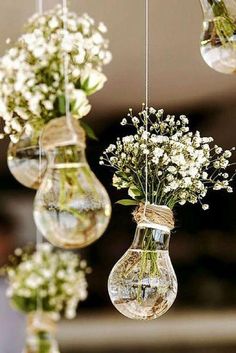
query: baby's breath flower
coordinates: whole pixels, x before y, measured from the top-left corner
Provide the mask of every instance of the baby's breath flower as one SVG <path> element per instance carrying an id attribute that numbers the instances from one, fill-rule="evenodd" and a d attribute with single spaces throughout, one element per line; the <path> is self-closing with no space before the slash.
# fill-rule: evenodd
<path id="1" fill-rule="evenodd" d="M 221 147 L 215 146 L 215 150 L 216 154 L 221 154 L 223 150 Z"/>
<path id="2" fill-rule="evenodd" d="M 228 150 L 227 149 L 224 153 L 224 157 L 226 158 L 230 158 L 232 156 L 232 152 Z"/>
<path id="3" fill-rule="evenodd" d="M 22 254 L 22 249 L 21 248 L 17 248 L 17 250 L 16 248 L 14 252 L 16 256 L 21 256 Z"/>
<path id="4" fill-rule="evenodd" d="M 127 119 L 125 118 L 123 118 L 121 122 L 121 126 L 122 124 L 123 126 L 127 124 Z"/>
<path id="5" fill-rule="evenodd" d="M 146 147 L 143 151 L 143 154 L 148 155 L 150 152 Z"/>
<path id="6" fill-rule="evenodd" d="M 152 107 L 149 108 L 149 113 L 151 114 L 155 114 L 156 113 L 156 109 Z"/>
<path id="7" fill-rule="evenodd" d="M 101 159 L 101 163 L 112 166 L 115 170 L 113 178 L 113 185 L 118 189 L 127 188 L 129 196 L 136 200 L 145 202 L 147 196 L 148 202 L 157 204 L 161 203 L 173 208 L 177 203 L 184 205 L 187 201 L 194 204 L 199 201 L 202 205 L 203 209 L 208 209 L 208 204 L 202 204 L 202 199 L 206 197 L 209 189 L 218 190 L 225 190 L 229 192 L 233 191 L 230 185 L 232 178 L 229 173 L 223 172 L 230 164 L 229 158 L 230 158 L 234 149 L 224 151 L 218 145 L 210 146 L 213 141 L 212 137 L 202 137 L 199 131 L 193 132 L 189 131 L 189 122 L 186 116 L 182 115 L 178 118 L 172 115 L 168 115 L 164 118 L 164 111 L 151 108 L 147 109 L 144 104 L 143 109 L 138 115 L 138 125 L 131 109 L 127 117 L 122 120 L 122 125 L 133 125 L 134 133 L 121 139 L 117 139 L 116 143 L 112 145 L 112 149 L 106 149 L 105 154 Z M 146 185 L 146 167 L 148 172 L 148 195 L 145 195 Z M 146 131 L 146 124 L 148 121 L 148 131 Z"/>
<path id="8" fill-rule="evenodd" d="M 25 125 L 25 121 L 35 121 L 39 120 L 45 123 L 54 118 L 65 115 L 65 110 L 59 100 L 63 98 L 65 90 L 64 85 L 64 72 L 62 68 L 64 64 L 64 54 L 67 53 L 68 63 L 68 71 L 70 84 L 68 90 L 71 101 L 72 113 L 75 118 L 80 118 L 88 114 L 91 108 L 86 97 L 101 89 L 106 81 L 106 76 L 102 73 L 103 67 L 111 61 L 111 54 L 108 49 L 108 42 L 104 35 L 106 28 L 103 23 L 96 25 L 94 20 L 86 14 L 79 16 L 72 12 L 67 11 L 67 30 L 63 29 L 63 13 L 61 4 L 42 14 L 37 14 L 30 18 L 25 28 L 25 32 L 0 60 L 0 81 L 1 85 L 0 98 L 0 115 L 5 123 L 4 134 L 9 136 L 15 144 Z"/>
<path id="9" fill-rule="evenodd" d="M 215 169 L 219 169 L 220 167 L 220 162 L 219 161 L 215 161 L 213 165 L 213 166 Z"/>
<path id="10" fill-rule="evenodd" d="M 17 266 L 18 261 L 13 261 L 11 265 L 7 268 L 7 272 L 9 280 L 9 286 L 7 290 L 7 295 L 13 303 L 16 308 L 24 312 L 35 311 L 37 307 L 38 300 L 42 299 L 41 302 L 43 311 L 49 311 L 57 315 L 65 313 L 69 305 L 71 317 L 76 315 L 76 309 L 79 302 L 86 299 L 87 295 L 87 286 L 86 275 L 90 270 L 87 266 L 86 261 L 82 260 L 75 254 L 71 252 L 66 252 L 58 250 L 54 250 L 52 246 L 48 243 L 43 243 L 38 246 L 36 251 L 32 253 L 24 251 L 21 249 L 15 249 L 15 256 L 20 257 L 21 261 Z M 30 308 L 28 305 L 30 302 Z"/>
<path id="11" fill-rule="evenodd" d="M 134 125 L 139 123 L 139 119 L 137 117 L 133 117 L 132 120 L 132 121 Z"/>

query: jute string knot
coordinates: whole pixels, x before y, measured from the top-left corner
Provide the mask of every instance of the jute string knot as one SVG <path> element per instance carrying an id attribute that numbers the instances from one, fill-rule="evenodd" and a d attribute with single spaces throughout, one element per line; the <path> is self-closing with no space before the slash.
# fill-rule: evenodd
<path id="1" fill-rule="evenodd" d="M 54 321 L 50 314 L 51 313 L 47 313 L 40 311 L 36 312 L 33 312 L 28 315 L 27 320 L 27 327 L 29 332 L 37 333 L 39 331 L 44 331 L 48 332 L 53 333 L 56 331 L 56 327 L 55 320 Z"/>
<path id="2" fill-rule="evenodd" d="M 145 203 L 140 203 L 138 207 L 136 209 L 133 214 L 135 220 L 137 224 L 139 224 L 146 221 L 169 228 L 170 230 L 174 229 L 175 225 L 173 212 L 172 211 L 169 207 L 156 205 L 148 204 L 145 207 Z"/>
<path id="3" fill-rule="evenodd" d="M 41 141 L 43 149 L 46 150 L 55 149 L 53 148 L 58 147 L 72 145 L 77 145 L 83 149 L 86 147 L 86 140 L 85 133 L 82 127 L 80 126 L 79 121 L 74 118 L 71 119 L 71 124 L 73 131 L 69 128 L 67 122 L 66 117 L 59 117 L 61 118 L 52 119 L 47 125 L 43 131 Z"/>

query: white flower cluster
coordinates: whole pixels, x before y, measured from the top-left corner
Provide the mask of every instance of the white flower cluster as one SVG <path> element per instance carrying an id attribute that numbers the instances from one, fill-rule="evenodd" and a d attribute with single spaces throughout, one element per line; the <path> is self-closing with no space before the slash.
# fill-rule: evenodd
<path id="1" fill-rule="evenodd" d="M 29 20 L 24 33 L 0 60 L 0 115 L 3 119 L 5 124 L 3 132 L 0 136 L 3 138 L 5 134 L 9 135 L 13 142 L 17 142 L 18 136 L 27 122 L 42 120 L 46 122 L 53 118 L 61 116 L 65 113 L 64 93 L 65 89 L 65 59 L 68 64 L 68 85 L 67 89 L 70 99 L 72 113 L 74 117 L 80 118 L 88 114 L 91 107 L 86 96 L 94 93 L 102 88 L 107 79 L 102 72 L 102 68 L 111 61 L 111 54 L 108 48 L 108 41 L 103 37 L 108 28 L 102 23 L 96 25 L 93 19 L 86 14 L 80 17 L 71 12 L 67 12 L 66 17 L 61 5 L 57 5 L 54 9 L 46 12 L 42 15 L 36 14 Z M 66 20 L 66 28 L 64 26 Z"/>
<path id="2" fill-rule="evenodd" d="M 26 312 L 31 312 L 39 308 L 44 311 L 53 313 L 57 315 L 64 314 L 66 318 L 71 319 L 76 316 L 76 310 L 79 302 L 87 299 L 87 287 L 86 274 L 90 271 L 85 260 L 81 260 L 77 255 L 71 252 L 59 251 L 55 251 L 51 245 L 47 243 L 42 243 L 32 255 L 20 249 L 15 250 L 15 255 L 21 258 L 20 264 L 9 266 L 7 272 L 9 280 L 9 286 L 7 291 L 7 295 L 11 300 L 13 305 L 19 310 Z"/>
<path id="3" fill-rule="evenodd" d="M 145 168 L 147 159 L 148 177 L 148 199 L 150 203 L 163 204 L 173 208 L 178 203 L 182 205 L 187 202 L 194 203 L 200 202 L 205 210 L 209 208 L 208 204 L 203 204 L 202 199 L 206 196 L 209 189 L 218 190 L 226 189 L 229 192 L 234 192 L 230 184 L 235 174 L 231 176 L 225 170 L 231 165 L 229 161 L 234 149 L 224 151 L 221 147 L 215 145 L 211 146 L 214 138 L 208 137 L 201 137 L 199 131 L 193 133 L 189 131 L 189 122 L 186 116 L 182 115 L 178 118 L 172 115 L 168 115 L 164 118 L 164 110 L 157 111 L 153 108 L 148 108 L 139 113 L 139 117 L 133 116 L 131 109 L 128 118 L 124 118 L 121 123 L 123 125 L 131 125 L 135 128 L 136 134 L 117 139 L 116 144 L 111 144 L 105 151 L 100 161 L 100 165 L 112 166 L 115 170 L 113 180 L 113 184 L 117 189 L 128 188 L 129 196 L 138 201 L 145 201 L 145 192 L 146 172 Z M 145 129 L 148 124 L 148 130 Z"/>

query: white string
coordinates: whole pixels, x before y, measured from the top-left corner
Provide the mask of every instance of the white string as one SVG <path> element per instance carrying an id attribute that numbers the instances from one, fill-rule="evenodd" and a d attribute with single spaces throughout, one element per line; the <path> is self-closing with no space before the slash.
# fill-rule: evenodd
<path id="1" fill-rule="evenodd" d="M 38 176 L 38 180 L 40 184 L 42 177 L 42 147 L 41 138 L 42 132 L 39 137 L 38 150 L 39 148 L 39 161 Z M 43 243 L 43 238 L 41 233 L 37 227 L 36 230 L 36 249 L 38 250 L 40 246 L 41 243 Z"/>
<path id="2" fill-rule="evenodd" d="M 40 184 L 42 177 L 42 148 L 41 137 L 42 133 L 41 131 L 39 138 L 38 147 L 39 151 L 39 155 L 38 174 L 38 180 Z M 40 322 L 40 316 L 42 312 L 42 301 L 40 297 L 38 290 L 36 293 L 36 310 L 39 314 L 39 316 L 37 316 L 37 318 Z M 41 233 L 37 227 L 36 228 L 36 251 L 38 251 L 40 246 L 43 242 L 43 238 Z M 43 0 L 36 0 L 36 12 L 41 16 L 43 13 Z"/>
<path id="3" fill-rule="evenodd" d="M 42 150 L 41 139 L 41 135 L 40 133 L 39 140 L 39 147 L 38 145 L 39 151 L 39 157 L 38 174 L 38 179 L 40 183 L 42 175 Z M 38 249 L 40 245 L 43 241 L 42 235 L 40 231 L 36 227 L 36 249 Z M 43 14 L 43 0 L 36 0 L 36 10 L 40 16 L 41 15 Z"/>
<path id="4" fill-rule="evenodd" d="M 36 12 L 40 15 L 44 14 L 43 13 L 43 0 L 36 0 L 35 9 L 36 7 Z"/>
<path id="5" fill-rule="evenodd" d="M 149 0 L 145 0 L 145 99 L 146 119 L 145 126 L 147 142 L 148 142 L 148 117 L 149 111 L 148 107 L 149 103 Z M 144 216 L 146 212 L 146 207 L 148 203 L 148 156 L 146 153 L 145 158 L 145 199 Z"/>
<path id="6" fill-rule="evenodd" d="M 149 103 L 149 0 L 145 0 L 145 100 L 146 108 L 148 107 Z"/>
<path id="7" fill-rule="evenodd" d="M 72 123 L 72 117 L 70 111 L 70 100 L 68 88 L 69 80 L 69 57 L 66 51 L 67 50 L 64 50 L 63 55 L 64 75 L 64 81 L 65 101 L 65 108 L 67 125 L 76 143 L 76 136 Z M 64 41 L 66 40 L 66 36 L 68 27 L 68 22 L 67 24 L 68 18 L 68 13 L 67 0 L 62 0 L 63 13 L 63 17 Z"/>

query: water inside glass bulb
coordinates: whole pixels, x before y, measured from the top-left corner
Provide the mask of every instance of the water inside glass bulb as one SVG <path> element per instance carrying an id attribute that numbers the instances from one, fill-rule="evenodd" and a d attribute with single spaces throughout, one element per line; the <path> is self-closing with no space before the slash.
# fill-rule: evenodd
<path id="1" fill-rule="evenodd" d="M 50 318 L 49 314 L 45 313 L 36 313 L 33 312 L 27 315 L 27 330 L 26 343 L 24 349 L 22 353 L 60 353 L 59 350 L 58 344 L 55 338 L 55 334 L 56 328 L 55 322 Z"/>
<path id="2" fill-rule="evenodd" d="M 38 228 L 47 239 L 54 245 L 63 248 L 82 248 L 92 243 L 100 237 L 104 232 L 109 222 L 111 213 L 111 206 L 109 197 L 105 189 L 91 170 L 86 160 L 84 147 L 78 144 L 70 145 L 54 147 L 50 145 L 50 149 L 45 148 L 48 159 L 48 167 L 40 187 L 36 195 L 34 205 L 34 216 L 35 222 Z"/>
<path id="3" fill-rule="evenodd" d="M 37 136 L 33 136 L 34 134 L 33 130 L 28 133 L 25 130 L 20 137 L 19 142 L 15 143 L 10 142 L 8 149 L 7 158 L 8 166 L 11 173 L 15 178 L 19 182 L 23 185 L 29 188 L 38 189 L 46 169 L 47 163 L 45 155 L 43 151 L 39 160 L 39 151 L 38 138 Z"/>
<path id="4" fill-rule="evenodd" d="M 200 48 L 202 57 L 207 64 L 209 66 L 216 71 L 226 74 L 232 74 L 236 73 L 236 0 L 200 0 L 202 7 L 204 17 Z"/>
<path id="5" fill-rule="evenodd" d="M 108 289 L 111 301 L 118 311 L 125 316 L 131 319 L 142 320 L 152 320 L 161 316 L 171 307 L 175 300 L 177 293 L 177 281 L 175 273 L 170 260 L 168 248 L 170 234 L 167 230 L 148 228 L 142 226 L 138 226 L 136 232 L 133 244 L 124 255 L 116 264 L 111 271 L 108 281 Z"/>

